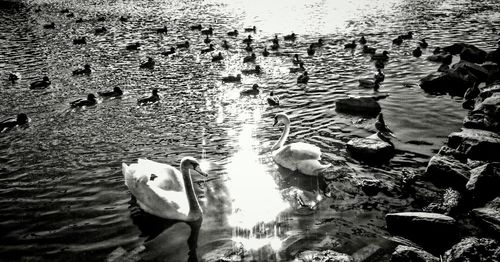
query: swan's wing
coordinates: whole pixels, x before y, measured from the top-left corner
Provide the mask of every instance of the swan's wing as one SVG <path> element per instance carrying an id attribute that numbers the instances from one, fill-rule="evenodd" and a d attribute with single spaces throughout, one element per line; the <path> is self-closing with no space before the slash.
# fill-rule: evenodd
<path id="1" fill-rule="evenodd" d="M 186 192 L 180 192 L 164 190 L 153 185 L 149 182 L 145 183 L 137 183 L 137 187 L 132 192 L 138 201 L 138 203 L 144 211 L 157 216 L 169 219 L 174 219 L 185 220 L 188 215 L 190 210 Z"/>
<path id="2" fill-rule="evenodd" d="M 301 160 L 320 159 L 321 153 L 320 148 L 316 146 L 310 144 L 299 142 L 295 143 L 294 143 L 284 146 L 284 150 L 288 151 L 287 154 L 292 158 L 297 160 Z"/>
<path id="3" fill-rule="evenodd" d="M 137 165 L 132 165 L 137 175 L 147 175 L 151 177 L 152 173 L 156 176 L 151 180 L 149 182 L 150 184 L 155 186 L 164 190 L 169 190 L 181 192 L 185 191 L 183 182 L 182 175 L 178 170 L 171 166 L 167 164 L 160 163 L 146 159 L 139 159 Z"/>

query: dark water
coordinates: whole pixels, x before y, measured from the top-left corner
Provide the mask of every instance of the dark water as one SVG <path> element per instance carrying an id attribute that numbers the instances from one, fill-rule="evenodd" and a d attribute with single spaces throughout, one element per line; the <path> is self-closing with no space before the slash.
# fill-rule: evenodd
<path id="1" fill-rule="evenodd" d="M 129 206 L 130 194 L 123 181 L 121 163 L 131 163 L 142 157 L 177 166 L 182 156 L 193 156 L 201 160 L 211 176 L 205 181 L 195 177 L 198 192 L 205 212 L 198 252 L 199 257 L 234 240 L 251 250 L 246 259 L 280 261 L 293 259 L 294 254 L 303 249 L 333 249 L 350 254 L 374 246 L 386 253 L 390 252 L 383 216 L 389 211 L 415 210 L 413 200 L 385 194 L 369 197 L 356 188 L 336 199 L 315 193 L 323 198 L 317 209 L 305 212 L 291 208 L 278 191 L 293 187 L 311 192 L 324 189 L 324 181 L 290 174 L 277 168 L 270 156 L 270 149 L 282 130 L 272 126 L 274 114 L 283 111 L 292 117 L 291 141 L 305 141 L 322 147 L 325 161 L 353 169 L 358 177 L 377 178 L 392 186 L 404 168 L 421 172 L 431 156 L 443 143 L 448 134 L 459 129 L 464 115 L 460 98 L 424 94 L 417 81 L 440 66 L 425 60 L 435 47 L 465 41 L 487 50 L 495 49 L 498 36 L 491 29 L 500 27 L 499 6 L 496 0 L 476 1 L 299 1 L 166 1 L 152 0 L 122 1 L 32 0 L 19 9 L 0 9 L 0 66 L 2 78 L 0 93 L 0 118 L 5 118 L 24 111 L 33 120 L 29 129 L 0 134 L 0 260 L 102 260 L 119 246 L 129 251 L 144 245 L 140 258 L 149 261 L 181 261 L 186 258 L 188 227 L 180 223 L 169 228 L 156 239 L 145 244 L 140 231 L 131 219 Z M 394 143 L 399 152 L 388 164 L 376 167 L 361 164 L 347 155 L 344 144 L 350 139 L 374 133 L 373 120 L 337 113 L 334 109 L 334 101 L 345 96 L 374 93 L 358 87 L 358 79 L 375 74 L 374 66 L 358 47 L 353 53 L 342 45 L 366 35 L 369 45 L 390 52 L 390 61 L 384 70 L 386 78 L 379 92 L 391 95 L 380 102 L 387 123 L 399 138 Z M 241 39 L 248 34 L 241 34 L 237 39 L 228 37 L 225 32 L 255 25 L 259 30 L 255 34 L 258 62 L 265 71 L 261 76 L 244 76 L 241 84 L 222 84 L 220 78 L 252 66 L 241 63 L 245 53 Z M 226 39 L 233 48 L 222 52 L 226 58 L 220 63 L 210 63 L 211 54 L 199 54 L 205 46 L 200 32 L 187 30 L 191 24 L 213 25 L 215 45 Z M 68 103 L 91 92 L 110 90 L 119 85 L 125 92 L 123 98 L 102 101 L 95 107 L 70 111 Z M 299 35 L 297 41 L 285 43 L 279 52 L 265 58 L 259 55 L 262 49 L 276 33 L 282 36 L 293 31 Z M 290 74 L 291 55 L 300 54 L 311 77 L 308 85 L 296 85 L 296 74 Z M 136 99 L 149 95 L 152 88 L 159 88 L 161 104 L 137 108 Z M 27 86 L 44 75 L 51 77 L 52 85 L 44 91 L 32 91 Z M 168 57 L 160 55 L 171 46 L 189 39 L 191 47 Z M 240 98 L 239 92 L 257 82 L 262 88 L 260 96 Z M 423 37 L 430 45 L 421 58 L 411 57 L 411 51 Z M 313 57 L 307 57 L 306 47 L 321 37 L 327 42 Z M 415 38 L 398 47 L 391 45 L 391 39 L 412 30 Z M 71 71 L 90 63 L 94 72 L 89 76 L 71 76 Z M 271 90 L 281 97 L 280 108 L 269 107 L 265 99 Z M 137 68 L 149 55 L 157 60 L 153 71 Z M 13 85 L 6 80 L 9 71 L 20 73 L 22 79 Z M 138 51 L 126 51 L 125 45 L 138 41 L 143 44 Z M 72 45 L 72 39 L 87 35 L 87 45 Z M 94 35 L 94 29 L 103 25 L 109 30 L 104 35 Z M 157 34 L 154 30 L 165 25 L 170 29 L 166 35 Z M 75 13 L 75 19 L 60 13 L 64 7 Z M 43 29 L 43 25 L 55 21 L 56 30 Z M 120 15 L 129 17 L 129 22 L 119 22 Z M 107 21 L 97 22 L 98 16 L 105 16 Z M 83 17 L 84 23 L 74 22 Z"/>

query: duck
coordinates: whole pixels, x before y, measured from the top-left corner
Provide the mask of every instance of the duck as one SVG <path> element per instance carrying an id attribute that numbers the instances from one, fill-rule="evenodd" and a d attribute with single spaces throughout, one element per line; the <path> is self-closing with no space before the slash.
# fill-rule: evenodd
<path id="1" fill-rule="evenodd" d="M 378 91 L 378 90 L 380 87 L 380 81 L 376 79 L 359 79 L 359 85 L 360 87 L 373 89 L 374 91 Z"/>
<path id="2" fill-rule="evenodd" d="M 354 40 L 352 42 L 344 45 L 345 48 L 348 49 L 354 49 L 356 46 L 356 44 Z"/>
<path id="3" fill-rule="evenodd" d="M 78 44 L 86 44 L 86 37 L 84 36 L 80 38 L 73 39 L 73 44 L 77 45 Z"/>
<path id="4" fill-rule="evenodd" d="M 315 49 L 312 43 L 309 48 L 307 49 L 307 53 L 310 57 L 311 56 L 315 54 Z"/>
<path id="5" fill-rule="evenodd" d="M 284 40 L 289 41 L 295 41 L 296 39 L 297 34 L 296 36 L 296 34 L 292 32 L 290 35 L 286 35 L 284 36 Z"/>
<path id="6" fill-rule="evenodd" d="M 423 39 L 422 39 L 420 43 L 419 42 L 420 47 L 424 49 L 428 47 L 428 43 L 427 43 L 425 38 Z"/>
<path id="7" fill-rule="evenodd" d="M 401 38 L 404 40 L 412 39 L 413 37 L 413 32 L 409 31 L 411 32 L 406 33 L 408 34 L 402 35 L 401 34 Z"/>
<path id="8" fill-rule="evenodd" d="M 212 35 L 213 33 L 213 29 L 210 25 L 208 29 L 201 30 L 201 33 L 204 35 Z"/>
<path id="9" fill-rule="evenodd" d="M 70 103 L 70 107 L 72 108 L 92 106 L 97 104 L 97 101 L 95 95 L 91 93 L 89 93 L 86 100 L 79 99 L 74 101 Z"/>
<path id="10" fill-rule="evenodd" d="M 331 166 L 331 164 L 324 165 L 319 162 L 322 153 L 319 147 L 311 144 L 300 142 L 293 143 L 286 145 L 284 145 L 290 133 L 290 119 L 285 113 L 279 113 L 275 115 L 273 127 L 282 124 L 285 126 L 282 134 L 278 141 L 272 148 L 272 159 L 279 165 L 293 171 L 297 171 L 305 175 L 314 176 L 318 176 L 320 172 Z"/>
<path id="11" fill-rule="evenodd" d="M 249 56 L 244 57 L 243 62 L 243 63 L 254 62 L 256 61 L 256 57 L 255 53 L 253 53 Z"/>
<path id="12" fill-rule="evenodd" d="M 280 45 L 278 43 L 274 43 L 271 45 L 271 49 L 274 50 L 275 50 L 279 49 Z"/>
<path id="13" fill-rule="evenodd" d="M 220 51 L 218 54 L 218 55 L 212 57 L 212 62 L 218 62 L 222 60 L 223 60 L 223 57 Z"/>
<path id="14" fill-rule="evenodd" d="M 252 87 L 252 89 L 244 90 L 240 92 L 241 97 L 242 96 L 253 95 L 255 96 L 259 94 L 260 92 L 258 84 L 254 84 Z"/>
<path id="15" fill-rule="evenodd" d="M 241 74 L 237 74 L 237 76 L 233 76 L 229 75 L 230 76 L 224 77 L 222 78 L 222 82 L 226 83 L 233 82 L 241 82 Z"/>
<path id="16" fill-rule="evenodd" d="M 248 44 L 252 42 L 253 40 L 251 36 L 252 35 L 248 35 L 248 37 L 243 40 L 243 44 L 244 43 Z"/>
<path id="17" fill-rule="evenodd" d="M 419 57 L 422 55 L 422 52 L 419 46 L 417 47 L 412 52 L 413 56 L 418 58 Z"/>
<path id="18" fill-rule="evenodd" d="M 51 24 L 47 24 L 43 25 L 43 28 L 46 29 L 54 29 L 55 27 L 55 23 L 53 22 L 49 23 Z"/>
<path id="19" fill-rule="evenodd" d="M 77 18 L 79 19 L 75 20 L 75 23 L 83 23 L 84 22 L 83 18 Z"/>
<path id="20" fill-rule="evenodd" d="M 94 31 L 94 32 L 96 35 L 101 34 L 103 34 L 107 32 L 107 30 L 104 26 L 100 28 L 96 28 Z"/>
<path id="21" fill-rule="evenodd" d="M 214 48 L 212 44 L 211 43 L 207 49 L 202 49 L 201 52 L 202 54 L 214 51 Z"/>
<path id="22" fill-rule="evenodd" d="M 139 99 L 137 103 L 139 104 L 137 105 L 142 105 L 153 104 L 159 101 L 160 99 L 159 95 L 158 94 L 158 88 L 157 90 L 156 88 L 152 90 L 152 95 L 150 97 L 144 98 Z"/>
<path id="23" fill-rule="evenodd" d="M 30 121 L 26 113 L 21 113 L 17 115 L 16 118 L 12 118 L 6 119 L 0 122 L 0 133 L 2 133 L 10 130 L 18 126 L 26 126 Z"/>
<path id="24" fill-rule="evenodd" d="M 163 55 L 167 56 L 175 53 L 175 48 L 173 47 L 171 47 L 170 50 L 162 52 L 162 56 Z"/>
<path id="25" fill-rule="evenodd" d="M 290 73 L 302 72 L 306 70 L 304 67 L 304 63 L 302 61 L 300 64 L 299 62 L 299 67 L 297 67 L 289 68 Z"/>
<path id="26" fill-rule="evenodd" d="M 380 134 L 379 133 L 383 136 L 387 138 L 390 137 L 395 137 L 394 133 L 387 127 L 383 118 L 383 114 L 381 113 L 379 113 L 377 117 L 377 119 L 375 123 L 375 127 L 378 133 L 376 134 Z"/>
<path id="27" fill-rule="evenodd" d="M 208 34 L 204 40 L 204 43 L 207 44 L 208 44 L 212 41 L 209 37 Z"/>
<path id="28" fill-rule="evenodd" d="M 66 16 L 66 17 L 71 18 L 75 16 L 74 13 L 70 12 L 72 13 L 68 13 Z"/>
<path id="29" fill-rule="evenodd" d="M 97 21 L 101 22 L 106 21 L 106 18 L 101 16 L 102 17 L 98 17 L 97 20 Z"/>
<path id="30" fill-rule="evenodd" d="M 385 66 L 385 62 L 387 61 L 379 60 L 374 60 L 375 62 L 374 61 L 375 68 L 379 69 L 383 69 Z"/>
<path id="31" fill-rule="evenodd" d="M 260 65 L 255 65 L 255 68 L 254 69 L 250 69 L 242 70 L 240 71 L 244 74 L 260 74 L 262 73 L 262 69 L 261 69 Z"/>
<path id="32" fill-rule="evenodd" d="M 247 47 L 246 45 L 245 50 L 248 52 L 252 52 L 253 50 L 253 49 L 250 44 L 250 43 L 247 42 Z"/>
<path id="33" fill-rule="evenodd" d="M 98 95 L 107 98 L 123 96 L 123 92 L 120 87 L 115 86 L 113 90 L 114 91 L 102 92 L 98 92 Z"/>
<path id="34" fill-rule="evenodd" d="M 140 68 L 145 69 L 153 69 L 155 65 L 155 62 L 153 58 L 152 57 L 148 57 L 148 61 L 141 64 L 140 63 Z"/>
<path id="35" fill-rule="evenodd" d="M 129 21 L 128 17 L 122 16 L 121 16 L 119 20 L 122 22 L 128 22 Z"/>
<path id="36" fill-rule="evenodd" d="M 8 81 L 9 80 L 13 85 L 17 80 L 21 79 L 20 78 L 19 74 L 15 73 L 11 73 L 13 72 L 9 73 Z"/>
<path id="37" fill-rule="evenodd" d="M 398 36 L 398 37 L 392 40 L 392 42 L 394 45 L 398 45 L 398 46 L 402 44 L 403 40 L 404 39 L 400 36 Z"/>
<path id="38" fill-rule="evenodd" d="M 318 48 L 323 46 L 324 45 L 324 41 L 321 37 L 320 39 L 319 37 L 318 42 L 314 43 L 313 43 L 309 46 L 312 48 Z"/>
<path id="39" fill-rule="evenodd" d="M 191 25 L 190 28 L 192 30 L 202 30 L 202 25 L 200 24 L 196 25 Z"/>
<path id="40" fill-rule="evenodd" d="M 267 101 L 270 106 L 279 106 L 279 97 L 275 96 L 274 97 L 274 93 L 272 90 L 269 95 L 269 97 L 267 97 Z"/>
<path id="41" fill-rule="evenodd" d="M 361 37 L 359 41 L 360 44 L 364 45 L 368 42 L 367 41 L 364 36 L 361 36 Z"/>
<path id="42" fill-rule="evenodd" d="M 189 45 L 189 41 L 185 41 L 184 43 L 178 43 L 177 46 L 179 48 L 189 48 L 190 44 Z"/>
<path id="43" fill-rule="evenodd" d="M 231 47 L 230 46 L 226 40 L 223 40 L 222 47 L 227 50 Z"/>
<path id="44" fill-rule="evenodd" d="M 42 80 L 39 80 L 34 82 L 30 84 L 30 89 L 40 89 L 47 88 L 51 83 L 51 82 L 47 76 L 44 76 Z"/>
<path id="45" fill-rule="evenodd" d="M 303 61 L 299 59 L 299 55 L 298 54 L 294 54 L 293 58 L 292 59 L 292 63 L 294 64 L 298 64 L 303 63 Z"/>
<path id="46" fill-rule="evenodd" d="M 132 43 L 127 45 L 126 48 L 128 50 L 137 50 L 140 46 L 141 44 L 138 42 L 134 43 Z"/>
<path id="47" fill-rule="evenodd" d="M 433 50 L 433 54 L 436 55 L 445 53 L 445 52 L 441 47 L 437 47 Z"/>
<path id="48" fill-rule="evenodd" d="M 300 75 L 297 79 L 297 83 L 300 83 L 307 84 L 309 80 L 309 77 L 307 71 L 304 71 L 302 75 Z"/>
<path id="49" fill-rule="evenodd" d="M 389 52 L 385 50 L 381 53 L 376 53 L 372 55 L 371 59 L 374 60 L 383 61 L 387 61 L 389 58 L 388 53 L 389 55 Z"/>
<path id="50" fill-rule="evenodd" d="M 244 31 L 247 32 L 256 32 L 256 26 L 254 26 L 250 28 L 245 28 Z"/>
<path id="51" fill-rule="evenodd" d="M 275 34 L 275 37 L 271 40 L 273 44 L 279 44 L 279 39 L 277 34 Z"/>
<path id="52" fill-rule="evenodd" d="M 165 33 L 165 35 L 168 31 L 166 24 L 163 28 L 160 28 L 156 29 L 156 32 L 160 34 Z"/>
<path id="53" fill-rule="evenodd" d="M 229 36 L 238 36 L 239 32 L 238 34 L 238 30 L 234 29 L 236 30 L 231 31 L 226 34 Z"/>
<path id="54" fill-rule="evenodd" d="M 374 79 L 380 81 L 378 82 L 383 82 L 385 79 L 385 75 L 379 67 L 377 74 L 374 75 Z"/>
<path id="55" fill-rule="evenodd" d="M 368 54 L 375 54 L 376 52 L 376 48 L 369 47 L 366 45 L 364 45 L 362 51 L 363 53 Z"/>
<path id="56" fill-rule="evenodd" d="M 128 165 L 122 162 L 122 173 L 124 177 L 125 184 L 130 192 L 136 200 L 139 207 L 145 212 L 158 217 L 169 220 L 174 220 L 185 223 L 190 227 L 191 231 L 187 241 L 189 250 L 188 254 L 189 256 L 188 261 L 198 261 L 197 256 L 197 247 L 198 237 L 203 219 L 203 213 L 195 193 L 191 176 L 192 170 L 204 177 L 209 176 L 201 170 L 199 162 L 194 158 L 189 156 L 181 159 L 179 170 L 169 165 L 145 159 L 140 159 L 135 163 Z"/>
<path id="57" fill-rule="evenodd" d="M 264 57 L 268 57 L 270 53 L 269 52 L 265 46 L 264 49 L 262 53 L 262 54 Z"/>
<path id="58" fill-rule="evenodd" d="M 91 68 L 89 64 L 85 64 L 84 67 L 84 69 L 77 69 L 72 72 L 73 75 L 81 75 L 85 74 L 86 75 L 90 75 L 91 73 Z"/>

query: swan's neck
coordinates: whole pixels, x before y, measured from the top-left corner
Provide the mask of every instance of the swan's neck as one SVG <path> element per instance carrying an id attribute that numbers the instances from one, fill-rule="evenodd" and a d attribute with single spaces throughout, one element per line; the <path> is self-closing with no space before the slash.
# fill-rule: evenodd
<path id="1" fill-rule="evenodd" d="M 189 213 L 190 216 L 195 215 L 201 213 L 201 209 L 196 195 L 194 191 L 194 188 L 189 168 L 183 165 L 181 165 L 181 171 L 182 173 L 185 186 L 186 194 L 188 199 L 189 205 L 190 210 Z"/>
<path id="2" fill-rule="evenodd" d="M 285 126 L 282 134 L 280 138 L 277 142 L 273 147 L 272 149 L 273 151 L 278 149 L 282 147 L 283 146 L 285 142 L 288 137 L 290 130 L 290 123 L 285 123 Z"/>

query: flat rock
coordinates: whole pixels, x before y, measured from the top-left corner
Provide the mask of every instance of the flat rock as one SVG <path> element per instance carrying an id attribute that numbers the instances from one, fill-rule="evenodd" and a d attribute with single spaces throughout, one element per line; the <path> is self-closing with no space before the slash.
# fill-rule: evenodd
<path id="1" fill-rule="evenodd" d="M 500 197 L 498 197 L 493 200 L 489 202 L 486 206 L 479 208 L 473 209 L 472 213 L 483 225 L 487 227 L 487 229 L 492 230 L 500 237 Z"/>
<path id="2" fill-rule="evenodd" d="M 335 104 L 336 104 L 336 111 L 341 112 L 352 114 L 367 116 L 375 116 L 379 114 L 381 110 L 379 103 L 374 98 L 370 97 L 348 97 L 350 98 L 345 98 L 337 100 Z"/>
<path id="3" fill-rule="evenodd" d="M 330 250 L 326 250 L 324 251 L 304 251 L 298 254 L 294 261 L 292 262 L 352 262 L 354 261 L 352 257 L 346 254 L 345 254 Z"/>
<path id="4" fill-rule="evenodd" d="M 441 261 L 438 258 L 431 254 L 423 250 L 413 247 L 401 245 L 399 245 L 393 253 L 391 258 L 391 262 L 437 262 Z"/>
<path id="5" fill-rule="evenodd" d="M 486 238 L 469 237 L 464 239 L 455 245 L 449 250 L 444 254 L 444 262 L 470 262 L 483 261 L 498 262 L 500 259 L 500 247 L 499 243 L 495 240 Z"/>
<path id="6" fill-rule="evenodd" d="M 447 145 L 451 148 L 456 149 L 462 152 L 469 158 L 475 160 L 496 161 L 500 161 L 500 134 L 493 132 L 484 130 L 463 128 L 462 131 L 458 132 L 451 133 L 448 137 L 448 141 Z"/>
<path id="7" fill-rule="evenodd" d="M 465 164 L 450 156 L 437 154 L 433 156 L 429 162 L 424 175 L 424 178 L 432 182 L 436 185 L 440 187 L 451 187 L 460 191 L 464 191 L 466 183 L 469 181 L 470 174 L 469 171 L 469 167 Z"/>
<path id="8" fill-rule="evenodd" d="M 481 204 L 494 198 L 500 195 L 500 190 L 498 190 L 500 187 L 500 166 L 488 163 L 470 170 L 470 178 L 466 185 L 466 189 L 471 195 L 473 199 L 475 204 Z"/>
<path id="9" fill-rule="evenodd" d="M 391 158 L 394 154 L 394 146 L 391 144 L 379 138 L 377 134 L 374 134 L 370 136 L 365 138 L 354 138 L 347 142 L 347 150 L 354 158 L 368 162 L 377 162 L 386 161 Z"/>

